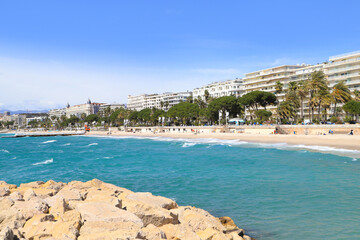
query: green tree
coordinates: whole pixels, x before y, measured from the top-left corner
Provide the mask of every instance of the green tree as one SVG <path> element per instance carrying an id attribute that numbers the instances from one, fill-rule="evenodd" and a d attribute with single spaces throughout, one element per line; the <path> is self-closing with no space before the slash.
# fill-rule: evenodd
<path id="1" fill-rule="evenodd" d="M 284 101 L 280 103 L 278 107 L 278 115 L 279 115 L 281 120 L 284 121 L 292 121 L 296 118 L 297 110 L 294 102 L 290 101 Z"/>
<path id="2" fill-rule="evenodd" d="M 331 95 L 333 99 L 334 104 L 334 108 L 333 115 L 336 116 L 337 116 L 336 107 L 337 103 L 345 103 L 351 100 L 351 92 L 347 85 L 346 86 L 344 81 L 342 81 L 334 85 L 334 86 L 332 90 Z"/>
<path id="3" fill-rule="evenodd" d="M 298 82 L 297 92 L 300 100 L 300 117 L 303 121 L 304 117 L 304 111 L 303 104 L 304 100 L 306 97 L 308 92 L 307 85 L 307 81 L 302 81 Z M 309 119 L 310 117 L 310 111 L 309 113 Z"/>
<path id="4" fill-rule="evenodd" d="M 224 97 L 217 98 L 212 101 L 209 105 L 208 107 L 209 111 L 209 114 L 212 120 L 216 121 L 219 117 L 219 112 L 221 112 L 221 120 L 225 121 L 226 117 L 226 112 L 228 112 L 230 117 L 233 116 L 242 115 L 244 110 L 244 109 L 240 102 L 236 97 L 232 96 L 222 96 Z"/>
<path id="5" fill-rule="evenodd" d="M 260 123 L 262 123 L 269 120 L 272 115 L 273 114 L 269 111 L 265 110 L 258 110 L 255 114 L 257 117 L 257 121 Z"/>
<path id="6" fill-rule="evenodd" d="M 95 114 L 91 114 L 87 116 L 86 116 L 84 120 L 84 121 L 89 123 L 90 124 L 94 122 L 97 122 L 99 120 L 99 116 Z"/>
<path id="7" fill-rule="evenodd" d="M 343 108 L 346 113 L 351 115 L 352 121 L 353 119 L 353 117 L 356 116 L 356 121 L 358 118 L 359 113 L 360 115 L 360 102 L 354 100 L 350 100 L 352 101 L 349 101 L 343 105 Z"/>
<path id="8" fill-rule="evenodd" d="M 168 117 L 175 119 L 180 119 L 183 124 L 190 124 L 199 117 L 199 115 L 200 109 L 198 105 L 194 103 L 182 102 L 170 108 L 168 112 L 167 113 Z"/>
<path id="9" fill-rule="evenodd" d="M 311 75 L 311 76 L 308 83 L 308 87 L 310 94 L 310 99 L 309 101 L 311 106 L 312 112 L 312 122 L 314 118 L 314 108 L 318 106 L 318 119 L 320 122 L 320 117 L 321 107 L 323 103 L 327 103 L 331 97 L 330 94 L 327 81 L 325 75 L 323 71 L 314 71 Z"/>

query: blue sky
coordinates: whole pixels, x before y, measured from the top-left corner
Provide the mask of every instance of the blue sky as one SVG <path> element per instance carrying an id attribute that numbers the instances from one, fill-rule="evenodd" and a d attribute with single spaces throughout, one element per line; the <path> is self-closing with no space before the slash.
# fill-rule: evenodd
<path id="1" fill-rule="evenodd" d="M 89 96 L 95 102 L 126 102 L 128 94 L 159 93 L 170 91 L 187 91 L 211 82 L 243 77 L 245 73 L 284 64 L 319 63 L 328 60 L 329 56 L 360 50 L 360 30 L 359 17 L 360 1 L 310 1 L 306 0 L 298 1 L 172 1 L 35 1 L 0 1 L 0 109 L 44 109 L 85 102 Z"/>

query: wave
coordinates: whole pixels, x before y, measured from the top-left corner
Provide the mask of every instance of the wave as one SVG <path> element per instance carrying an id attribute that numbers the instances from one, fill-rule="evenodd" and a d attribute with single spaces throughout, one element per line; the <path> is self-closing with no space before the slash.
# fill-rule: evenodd
<path id="1" fill-rule="evenodd" d="M 90 144 L 86 145 L 88 146 L 94 146 L 99 144 L 97 143 L 92 143 Z"/>
<path id="2" fill-rule="evenodd" d="M 185 143 L 181 146 L 185 148 L 194 146 L 197 144 L 195 143 Z"/>
<path id="3" fill-rule="evenodd" d="M 44 144 L 56 142 L 58 140 L 47 140 L 49 141 L 41 142 Z"/>
<path id="4" fill-rule="evenodd" d="M 51 159 L 43 161 L 44 162 L 40 162 L 32 164 L 33 165 L 37 165 L 48 164 L 53 163 L 53 158 L 51 158 Z"/>
<path id="5" fill-rule="evenodd" d="M 67 143 L 62 146 L 67 146 L 71 145 L 71 143 Z"/>
<path id="6" fill-rule="evenodd" d="M 111 159 L 115 157 L 113 157 L 102 157 L 105 159 Z"/>
<path id="7" fill-rule="evenodd" d="M 0 152 L 9 153 L 10 153 L 8 150 L 4 149 L 0 149 Z"/>
<path id="8" fill-rule="evenodd" d="M 184 143 L 181 147 L 190 147 L 189 143 L 190 144 L 201 144 L 210 146 L 214 145 L 233 146 L 240 146 L 254 148 L 264 148 L 284 150 L 301 151 L 301 153 L 307 152 L 316 152 L 332 154 L 337 155 L 354 158 L 360 158 L 360 150 L 354 150 L 339 148 L 325 146 L 313 145 L 303 145 L 301 144 L 297 145 L 293 145 L 285 143 L 269 143 L 253 142 L 249 142 L 237 140 L 231 140 L 212 138 L 196 138 L 192 139 L 184 138 L 157 137 L 151 137 L 129 136 L 85 136 L 88 137 L 109 138 L 126 139 L 146 139 L 155 141 L 170 142 L 180 142 Z"/>

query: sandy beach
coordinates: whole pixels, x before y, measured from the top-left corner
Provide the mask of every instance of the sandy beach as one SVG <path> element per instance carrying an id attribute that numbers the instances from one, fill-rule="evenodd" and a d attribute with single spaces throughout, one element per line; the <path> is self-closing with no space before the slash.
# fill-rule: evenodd
<path id="1" fill-rule="evenodd" d="M 286 143 L 292 145 L 322 146 L 347 149 L 352 150 L 360 150 L 360 135 L 347 135 L 343 134 L 333 135 L 285 135 L 261 134 L 255 134 L 233 133 L 198 133 L 200 134 L 189 133 L 137 133 L 117 131 L 112 131 L 110 136 L 149 137 L 157 137 L 180 138 L 187 138 L 192 139 L 199 138 L 209 138 L 218 139 L 235 140 L 251 142 L 262 143 Z M 108 132 L 102 131 L 91 131 L 85 135 L 104 135 L 109 136 Z"/>

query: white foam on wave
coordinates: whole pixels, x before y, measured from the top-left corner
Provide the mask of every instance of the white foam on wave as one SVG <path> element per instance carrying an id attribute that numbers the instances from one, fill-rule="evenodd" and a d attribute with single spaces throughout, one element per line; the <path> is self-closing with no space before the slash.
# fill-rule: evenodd
<path id="1" fill-rule="evenodd" d="M 90 144 L 86 145 L 88 146 L 94 146 L 99 144 L 97 143 L 92 143 Z"/>
<path id="2" fill-rule="evenodd" d="M 10 153 L 8 150 L 4 149 L 0 149 L 0 152 L 9 153 Z"/>
<path id="3" fill-rule="evenodd" d="M 352 159 L 353 163 L 354 162 L 358 160 L 355 158 Z"/>
<path id="4" fill-rule="evenodd" d="M 176 142 L 180 142 L 184 143 L 181 147 L 188 147 L 188 144 L 204 144 L 210 146 L 214 145 L 235 146 L 243 146 L 253 148 L 269 148 L 283 150 L 301 151 L 301 153 L 310 152 L 316 152 L 332 154 L 337 155 L 354 158 L 360 158 L 360 150 L 354 150 L 339 148 L 325 146 L 313 145 L 312 146 L 299 144 L 300 145 L 292 145 L 285 143 L 269 143 L 253 142 L 249 142 L 237 140 L 231 140 L 211 138 L 196 138 L 192 139 L 184 138 L 156 137 L 124 136 L 86 136 L 89 137 L 114 138 L 123 139 L 147 139 L 157 141 Z"/>
<path id="5" fill-rule="evenodd" d="M 191 147 L 196 145 L 196 143 L 185 143 L 181 146 L 184 148 Z"/>
<path id="6" fill-rule="evenodd" d="M 48 164 L 53 163 L 53 158 L 51 158 L 51 159 L 43 161 L 44 162 L 40 162 L 32 164 L 33 165 L 37 165 Z"/>
<path id="7" fill-rule="evenodd" d="M 58 140 L 47 140 L 49 141 L 41 142 L 44 144 L 56 142 Z"/>
<path id="8" fill-rule="evenodd" d="M 16 155 L 15 157 L 11 158 L 14 160 L 17 159 Z"/>
<path id="9" fill-rule="evenodd" d="M 113 157 L 102 157 L 105 159 L 111 159 L 115 157 Z"/>
<path id="10" fill-rule="evenodd" d="M 62 146 L 67 146 L 71 145 L 71 143 L 67 143 Z"/>

